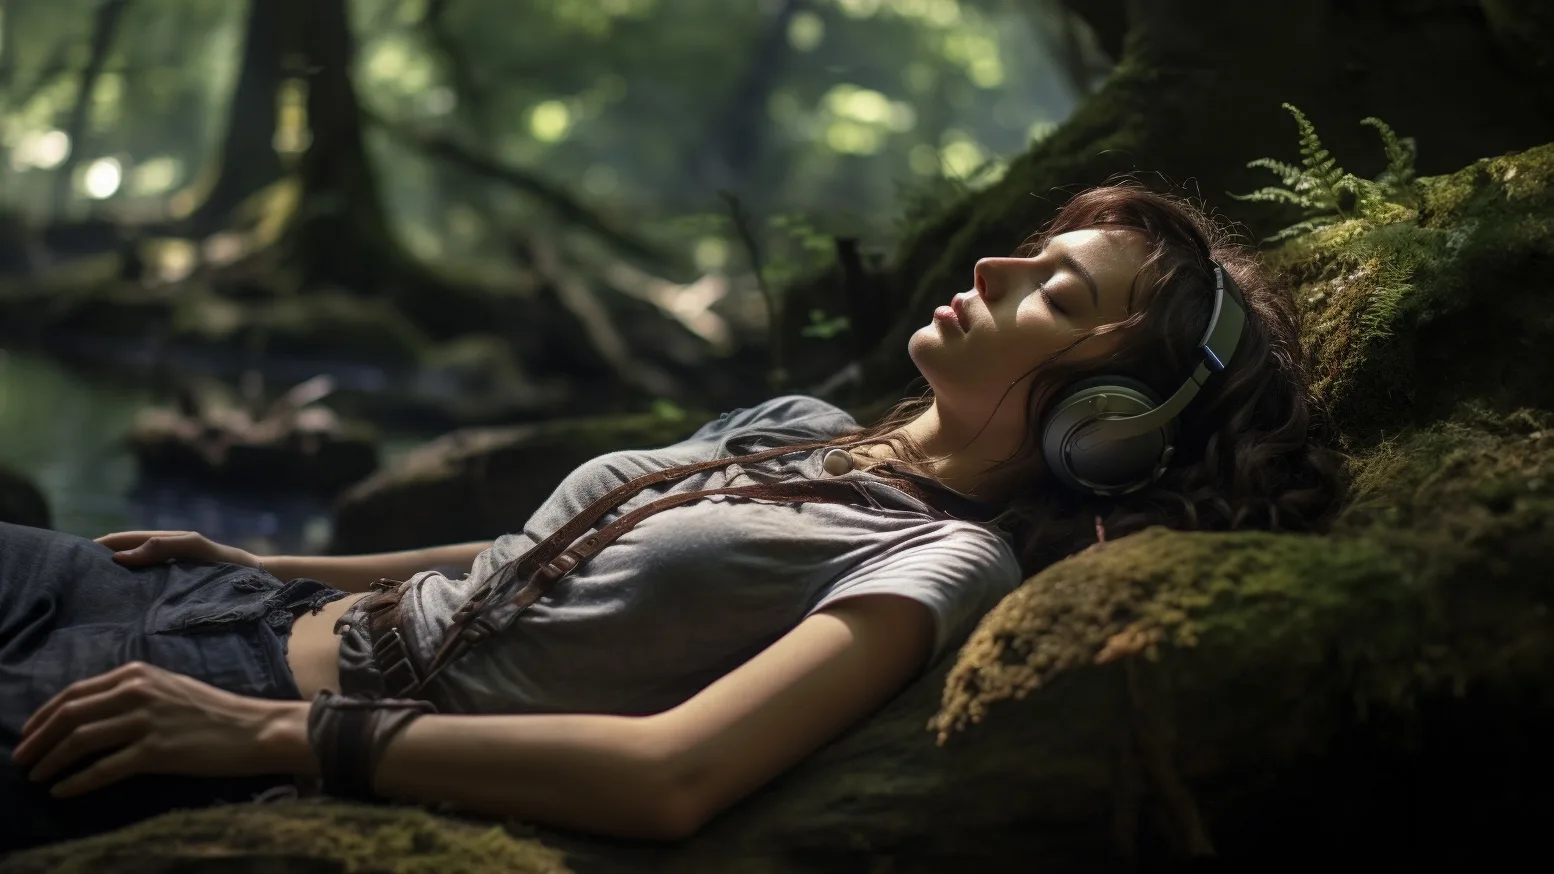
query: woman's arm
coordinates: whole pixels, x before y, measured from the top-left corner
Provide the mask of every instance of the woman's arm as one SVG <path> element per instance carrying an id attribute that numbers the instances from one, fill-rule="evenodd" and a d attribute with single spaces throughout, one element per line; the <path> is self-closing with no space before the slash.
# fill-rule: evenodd
<path id="1" fill-rule="evenodd" d="M 598 715 L 424 716 L 413 722 L 389 744 L 375 774 L 375 790 L 387 797 L 424 802 L 446 801 L 464 809 L 619 836 L 676 839 L 688 837 L 719 812 L 772 779 L 882 705 L 920 670 L 933 645 L 933 622 L 926 606 L 893 595 L 866 595 L 844 600 L 814 615 L 759 654 L 674 709 L 646 717 Z M 316 763 L 306 743 L 307 703 L 287 703 L 265 740 L 272 764 L 301 774 L 316 773 Z"/>
<path id="2" fill-rule="evenodd" d="M 402 580 L 418 572 L 441 566 L 454 566 L 467 573 L 478 555 L 492 545 L 492 541 L 478 541 L 394 552 L 349 556 L 273 556 L 259 558 L 261 568 L 283 581 L 303 577 L 317 580 L 347 592 L 364 592 L 372 582 L 384 578 Z"/>

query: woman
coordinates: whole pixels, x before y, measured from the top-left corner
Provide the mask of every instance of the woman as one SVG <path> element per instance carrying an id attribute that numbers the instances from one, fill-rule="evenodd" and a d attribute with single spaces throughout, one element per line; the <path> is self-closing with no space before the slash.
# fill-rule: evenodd
<path id="1" fill-rule="evenodd" d="M 266 787 L 338 771 L 340 756 L 360 755 L 358 784 L 379 798 L 425 802 L 614 835 L 680 839 L 871 712 L 956 646 L 986 610 L 1038 568 L 1095 542 L 1098 526 L 1113 538 L 1144 527 L 1307 529 L 1319 524 L 1342 491 L 1336 457 L 1309 441 L 1310 412 L 1291 302 L 1191 204 L 1126 185 L 1080 193 L 1017 257 L 979 260 L 973 284 L 911 337 L 908 351 L 932 390 L 867 428 L 818 399 L 790 395 L 726 415 L 674 447 L 606 454 L 572 471 L 518 534 L 481 542 L 373 556 L 260 558 L 187 532 L 126 532 L 88 541 L 28 529 L 0 528 L 0 689 L 8 703 L 0 740 L 15 753 L 0 802 L 25 811 L 9 820 L 15 846 L 109 827 L 173 805 L 247 799 Z M 826 445 L 744 465 L 719 465 L 627 500 L 600 527 L 663 495 L 755 483 L 847 479 L 869 503 L 781 503 L 703 498 L 648 517 L 561 580 L 506 628 L 453 660 L 425 691 L 438 713 L 399 712 L 362 729 L 360 745 L 320 741 L 319 726 L 350 709 L 326 689 L 367 697 L 391 693 L 360 594 L 378 577 L 410 580 L 394 592 L 405 651 L 424 674 L 470 593 L 611 490 L 648 472 L 807 442 Z M 1146 446 L 1145 476 L 1101 483 L 1047 436 L 1089 378 L 1132 378 L 1146 410 L 1188 383 L 1203 385 L 1168 426 L 1125 445 Z M 1209 379 L 1200 342 L 1213 319 L 1223 363 Z M 426 568 L 446 565 L 468 573 L 460 580 Z"/>

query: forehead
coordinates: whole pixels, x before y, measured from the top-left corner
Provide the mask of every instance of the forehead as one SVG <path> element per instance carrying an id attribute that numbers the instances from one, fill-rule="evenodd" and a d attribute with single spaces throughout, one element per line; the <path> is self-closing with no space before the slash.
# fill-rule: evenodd
<path id="1" fill-rule="evenodd" d="M 1045 248 L 1057 252 L 1066 252 L 1076 257 L 1096 259 L 1094 264 L 1086 264 L 1093 267 L 1112 266 L 1123 268 L 1131 267 L 1136 271 L 1149 252 L 1149 239 L 1143 231 L 1131 228 L 1086 228 L 1055 235 L 1047 241 Z"/>

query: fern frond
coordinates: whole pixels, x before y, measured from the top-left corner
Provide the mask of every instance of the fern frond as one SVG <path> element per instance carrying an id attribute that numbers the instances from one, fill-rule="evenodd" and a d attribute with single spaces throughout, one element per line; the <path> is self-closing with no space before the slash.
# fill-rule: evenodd
<path id="1" fill-rule="evenodd" d="M 1399 138 L 1391 127 L 1377 117 L 1366 117 L 1360 123 L 1376 128 L 1382 141 L 1387 162 L 1386 168 L 1376 180 L 1390 196 L 1401 200 L 1410 201 L 1415 200 L 1412 186 L 1415 176 L 1416 146 L 1413 138 Z"/>
<path id="2" fill-rule="evenodd" d="M 1271 243 L 1278 242 L 1298 236 L 1338 222 L 1342 217 L 1335 215 L 1325 215 L 1312 218 L 1287 227 L 1272 235 L 1263 239 L 1263 242 Z"/>
<path id="3" fill-rule="evenodd" d="M 1307 219 L 1266 238 L 1263 242 L 1276 242 L 1354 217 L 1371 218 L 1394 214 L 1385 206 L 1389 203 L 1417 204 L 1418 196 L 1414 188 L 1416 148 L 1413 139 L 1400 137 L 1378 117 L 1367 117 L 1361 123 L 1375 128 L 1380 135 L 1387 160 L 1386 170 L 1374 181 L 1359 178 L 1345 171 L 1323 144 L 1309 118 L 1291 103 L 1282 103 L 1283 108 L 1292 115 L 1297 125 L 1301 163 L 1297 165 L 1270 158 L 1260 158 L 1247 163 L 1248 169 L 1267 169 L 1278 176 L 1283 186 L 1268 186 L 1244 195 L 1229 194 L 1232 198 L 1242 201 L 1291 204 L 1302 208 L 1308 215 Z"/>
<path id="4" fill-rule="evenodd" d="M 1400 176 L 1406 167 L 1411 169 L 1411 156 L 1408 149 L 1390 126 L 1377 117 L 1372 116 L 1361 119 L 1361 124 L 1375 128 L 1381 138 L 1388 163 L 1387 173 Z"/>
<path id="5" fill-rule="evenodd" d="M 1269 158 L 1260 158 L 1249 162 L 1245 165 L 1250 169 L 1267 169 L 1279 176 L 1281 181 L 1285 186 L 1293 188 L 1300 180 L 1303 175 L 1303 170 L 1295 165 Z"/>
<path id="6" fill-rule="evenodd" d="M 1346 174 L 1328 150 L 1323 145 L 1310 120 L 1294 104 L 1282 103 L 1283 107 L 1292 114 L 1297 124 L 1304 179 L 1308 180 L 1306 188 L 1313 193 L 1317 209 L 1342 211 L 1341 204 L 1344 198 L 1342 186 Z"/>
<path id="7" fill-rule="evenodd" d="M 1321 206 L 1309 198 L 1293 190 L 1272 186 L 1268 186 L 1244 195 L 1230 194 L 1231 198 L 1239 201 L 1254 202 L 1279 202 L 1293 204 L 1309 210 L 1317 209 Z"/>

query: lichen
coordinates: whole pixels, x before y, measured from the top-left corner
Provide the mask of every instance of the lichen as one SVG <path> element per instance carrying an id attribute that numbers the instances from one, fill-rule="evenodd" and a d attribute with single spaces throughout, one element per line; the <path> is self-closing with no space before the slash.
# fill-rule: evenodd
<path id="1" fill-rule="evenodd" d="M 563 854 L 534 840 L 515 837 L 499 825 L 471 824 L 412 808 L 357 805 L 334 802 L 299 802 L 264 805 L 229 805 L 200 810 L 175 811 L 117 831 L 17 854 L 6 860 L 6 874 L 70 874 L 116 870 L 133 858 L 138 870 L 176 870 L 190 874 L 239 870 L 293 870 L 287 860 L 308 860 L 308 865 L 295 870 L 416 874 L 471 874 L 498 871 L 520 874 L 568 874 Z M 151 864 L 159 858 L 165 860 L 166 868 Z"/>

